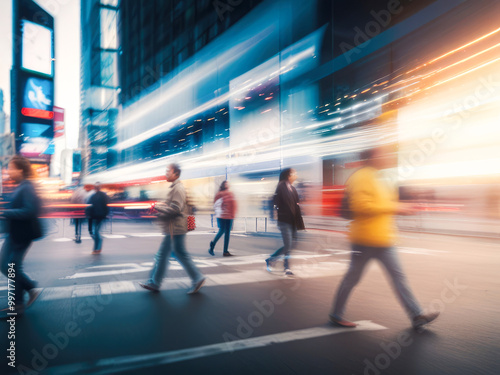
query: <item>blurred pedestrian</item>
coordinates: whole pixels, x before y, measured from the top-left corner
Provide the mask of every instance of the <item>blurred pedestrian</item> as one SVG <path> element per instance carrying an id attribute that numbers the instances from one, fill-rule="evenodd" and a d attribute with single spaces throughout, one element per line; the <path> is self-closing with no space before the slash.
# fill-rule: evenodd
<path id="1" fill-rule="evenodd" d="M 88 231 L 91 237 L 94 238 L 93 233 L 93 221 L 91 217 L 90 216 L 90 209 L 88 206 L 86 210 L 86 215 L 88 222 Z M 96 191 L 92 185 L 85 185 L 85 189 L 87 192 L 85 203 L 89 204 L 91 198 Z"/>
<path id="2" fill-rule="evenodd" d="M 289 268 L 289 259 L 292 248 L 295 247 L 297 236 L 297 230 L 301 230 L 305 229 L 303 220 L 299 204 L 299 197 L 297 191 L 292 185 L 297 178 L 297 174 L 295 170 L 291 168 L 286 168 L 281 173 L 274 197 L 274 204 L 278 213 L 278 226 L 281 232 L 284 245 L 269 257 L 266 261 L 267 270 L 271 273 L 276 259 L 282 255 L 284 256 L 284 267 L 285 275 L 289 276 L 293 276 L 293 272 Z"/>
<path id="3" fill-rule="evenodd" d="M 155 257 L 155 262 L 150 274 L 149 280 L 144 283 L 139 283 L 140 286 L 152 292 L 158 292 L 160 288 L 168 267 L 170 254 L 173 250 L 176 256 L 177 260 L 188 274 L 192 281 L 192 286 L 187 294 L 193 294 L 198 292 L 206 280 L 195 265 L 186 250 L 185 241 L 187 230 L 187 212 L 188 208 L 186 191 L 183 185 L 179 179 L 181 172 L 180 167 L 176 164 L 170 164 L 166 171 L 166 180 L 171 183 L 165 202 L 156 204 L 155 208 L 158 212 L 158 218 L 162 226 L 165 236 Z"/>
<path id="4" fill-rule="evenodd" d="M 353 288 L 357 285 L 368 262 L 372 259 L 377 259 L 384 267 L 394 287 L 395 292 L 400 302 L 404 307 L 412 322 L 413 326 L 417 329 L 437 318 L 439 312 L 424 314 L 409 286 L 401 265 L 394 245 L 395 239 L 395 228 L 394 215 L 399 214 L 413 214 L 411 207 L 407 204 L 397 202 L 397 192 L 390 189 L 378 176 L 378 171 L 390 167 L 391 155 L 385 148 L 380 147 L 365 151 L 360 155 L 365 164 L 348 179 L 346 191 L 348 207 L 352 218 L 349 234 L 352 249 L 350 266 L 339 287 L 329 316 L 332 323 L 343 327 L 356 327 L 355 323 L 348 321 L 343 318 L 347 300 Z"/>
<path id="5" fill-rule="evenodd" d="M 13 311 L 9 308 L 2 310 L 6 312 L 14 312 L 20 314 L 35 301 L 41 292 L 42 288 L 36 288 L 36 282 L 32 280 L 24 273 L 23 266 L 24 259 L 33 241 L 38 238 L 42 237 L 42 228 L 39 218 L 42 207 L 41 201 L 36 192 L 33 183 L 29 180 L 33 174 L 30 162 L 23 157 L 15 155 L 8 164 L 8 175 L 17 186 L 12 194 L 10 202 L 6 209 L 0 212 L 0 216 L 8 221 L 8 235 L 3 244 L 0 255 L 1 272 L 7 277 L 13 278 L 14 296 L 15 306 Z M 24 295 L 26 291 L 30 298 L 25 306 L 24 302 Z"/>
<path id="6" fill-rule="evenodd" d="M 210 243 L 210 247 L 208 251 L 210 255 L 214 256 L 214 247 L 224 233 L 224 241 L 223 256 L 230 256 L 234 255 L 228 251 L 228 247 L 230 238 L 230 231 L 231 231 L 237 207 L 234 195 L 229 189 L 229 185 L 228 181 L 223 181 L 220 186 L 219 190 L 214 199 L 214 205 L 215 215 L 217 219 L 217 223 L 219 230 L 214 239 Z"/>
<path id="7" fill-rule="evenodd" d="M 87 207 L 90 220 L 92 220 L 93 230 L 94 245 L 92 254 L 100 254 L 102 250 L 102 243 L 103 241 L 100 232 L 102 224 L 108 215 L 109 211 L 108 202 L 109 204 L 109 198 L 106 193 L 101 191 L 101 186 L 100 182 L 96 182 L 94 186 L 95 192 L 89 199 L 90 206 Z"/>
<path id="8" fill-rule="evenodd" d="M 87 192 L 83 186 L 79 185 L 74 191 L 70 199 L 70 203 L 77 205 L 87 203 Z M 73 220 L 75 227 L 75 241 L 77 244 L 81 243 L 81 235 L 82 223 L 84 219 L 76 216 Z"/>

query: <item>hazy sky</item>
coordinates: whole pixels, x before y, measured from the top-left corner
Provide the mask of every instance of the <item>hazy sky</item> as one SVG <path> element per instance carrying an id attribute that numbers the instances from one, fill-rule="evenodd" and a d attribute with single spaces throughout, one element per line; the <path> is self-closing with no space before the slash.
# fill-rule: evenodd
<path id="1" fill-rule="evenodd" d="M 75 148 L 78 146 L 79 111 L 80 99 L 79 91 L 80 71 L 80 0 L 36 0 L 37 3 L 55 18 L 55 56 L 56 60 L 55 71 L 55 98 L 54 105 L 65 108 L 66 136 L 66 145 L 61 147 Z M 0 62 L 0 87 L 4 92 L 5 101 L 4 110 L 9 116 L 10 112 L 10 71 L 12 63 L 12 0 L 0 0 L 0 49 L 1 53 Z"/>

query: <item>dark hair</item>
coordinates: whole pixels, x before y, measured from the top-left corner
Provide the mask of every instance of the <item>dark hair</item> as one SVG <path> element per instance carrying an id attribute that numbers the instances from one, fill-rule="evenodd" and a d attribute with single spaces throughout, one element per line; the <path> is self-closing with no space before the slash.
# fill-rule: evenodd
<path id="1" fill-rule="evenodd" d="M 223 191 L 228 189 L 227 184 L 228 181 L 226 180 L 222 182 L 220 186 L 219 191 Z"/>
<path id="2" fill-rule="evenodd" d="M 365 161 L 369 161 L 373 159 L 373 155 L 374 156 L 377 149 L 378 148 L 370 148 L 365 150 L 360 153 L 360 159 Z"/>
<path id="3" fill-rule="evenodd" d="M 285 168 L 280 174 L 279 181 L 287 181 L 291 174 L 293 169 L 291 168 Z"/>
<path id="4" fill-rule="evenodd" d="M 179 176 L 180 176 L 181 172 L 181 169 L 179 165 L 175 163 L 173 163 L 169 165 L 170 168 L 173 172 L 175 174 Z"/>
<path id="5" fill-rule="evenodd" d="M 22 170 L 23 172 L 23 178 L 28 178 L 32 176 L 33 176 L 33 172 L 30 161 L 27 159 L 19 155 L 15 155 L 10 159 L 9 163 L 13 163 L 16 167 L 18 169 Z"/>

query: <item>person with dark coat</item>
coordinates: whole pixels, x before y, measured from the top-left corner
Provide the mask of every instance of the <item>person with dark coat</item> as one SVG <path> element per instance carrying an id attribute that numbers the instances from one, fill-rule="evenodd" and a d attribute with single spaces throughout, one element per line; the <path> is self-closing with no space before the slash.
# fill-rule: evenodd
<path id="1" fill-rule="evenodd" d="M 103 241 L 100 232 L 101 226 L 104 221 L 109 213 L 109 209 L 108 205 L 109 199 L 106 193 L 101 191 L 101 185 L 98 181 L 95 185 L 95 192 L 90 198 L 88 202 L 90 206 L 87 207 L 88 211 L 88 217 L 92 220 L 93 226 L 94 246 L 92 254 L 100 254 L 102 250 L 102 243 Z"/>
<path id="2" fill-rule="evenodd" d="M 13 278 L 14 283 L 15 305 L 4 310 L 4 312 L 15 312 L 19 314 L 24 313 L 25 308 L 29 307 L 41 293 L 42 289 L 36 287 L 36 282 L 30 279 L 23 271 L 23 261 L 33 241 L 38 238 L 42 237 L 42 229 L 39 217 L 42 207 L 41 200 L 37 195 L 32 182 L 28 180 L 32 175 L 31 163 L 22 156 L 13 156 L 8 165 L 8 174 L 17 186 L 14 191 L 7 209 L 1 211 L 0 216 L 8 221 L 8 235 L 1 249 L 0 256 L 1 271 L 6 277 Z M 24 302 L 24 293 L 28 292 L 29 300 L 25 306 Z"/>
<path id="3" fill-rule="evenodd" d="M 228 250 L 230 236 L 230 232 L 232 227 L 236 212 L 236 203 L 234 195 L 229 189 L 229 185 L 228 181 L 223 181 L 217 194 L 214 199 L 214 208 L 219 230 L 214 239 L 210 243 L 210 247 L 208 251 L 210 255 L 214 256 L 214 249 L 217 242 L 224 233 L 224 241 L 223 256 L 233 256 Z"/>
<path id="4" fill-rule="evenodd" d="M 266 260 L 267 269 L 270 273 L 274 264 L 279 256 L 284 255 L 284 265 L 285 275 L 289 276 L 293 276 L 293 272 L 289 269 L 289 258 L 291 250 L 295 245 L 297 238 L 297 230 L 301 230 L 305 229 L 302 215 L 300 210 L 298 193 L 292 184 L 296 180 L 297 175 L 294 169 L 290 168 L 285 168 L 280 175 L 280 180 L 276 189 L 274 197 L 274 203 L 278 213 L 278 226 L 282 235 L 284 246 L 280 248 Z"/>

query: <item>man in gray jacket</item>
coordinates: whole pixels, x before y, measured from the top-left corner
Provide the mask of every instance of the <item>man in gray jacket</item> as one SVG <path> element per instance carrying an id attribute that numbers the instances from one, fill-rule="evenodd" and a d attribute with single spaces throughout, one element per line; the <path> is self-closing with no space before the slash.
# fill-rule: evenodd
<path id="1" fill-rule="evenodd" d="M 205 278 L 194 264 L 186 250 L 185 245 L 185 239 L 187 231 L 187 200 L 185 188 L 179 179 L 181 171 L 180 167 L 176 164 L 172 164 L 167 167 L 166 176 L 167 181 L 171 183 L 165 202 L 157 204 L 155 207 L 158 212 L 158 217 L 161 223 L 165 236 L 155 257 L 155 263 L 151 271 L 150 278 L 146 283 L 139 283 L 140 286 L 152 292 L 158 292 L 167 269 L 168 265 L 168 261 L 171 251 L 173 250 L 179 263 L 180 263 L 192 280 L 192 286 L 188 293 L 191 294 L 197 293 L 205 282 Z"/>

